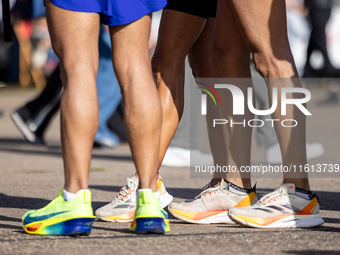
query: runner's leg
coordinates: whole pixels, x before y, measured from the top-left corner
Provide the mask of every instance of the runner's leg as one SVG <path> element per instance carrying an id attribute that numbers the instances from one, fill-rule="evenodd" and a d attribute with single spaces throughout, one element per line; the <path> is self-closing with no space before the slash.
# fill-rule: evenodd
<path id="1" fill-rule="evenodd" d="M 65 174 L 65 188 L 68 192 L 75 193 L 81 189 L 87 189 L 92 147 L 95 135 L 98 125 L 98 103 L 96 87 L 96 78 L 98 66 L 98 51 L 99 19 L 99 14 L 75 12 L 59 8 L 47 0 L 45 2 L 48 22 L 53 48 L 60 60 L 61 78 L 64 86 L 64 90 L 61 102 L 61 136 Z"/>
<path id="2" fill-rule="evenodd" d="M 193 15 L 182 12 L 167 9 L 163 11 L 159 32 L 159 36 L 152 63 L 153 71 L 156 77 L 157 84 L 162 106 L 163 114 L 163 118 L 159 159 L 159 166 L 160 166 L 169 145 L 176 130 L 183 112 L 184 102 L 184 73 L 185 59 L 189 51 L 199 37 L 203 29 L 206 19 Z"/>
<path id="3" fill-rule="evenodd" d="M 22 220 L 24 231 L 30 234 L 55 235 L 77 235 L 90 234 L 94 219 L 91 201 L 91 193 L 88 189 L 88 181 L 92 147 L 98 124 L 99 113 L 96 86 L 96 79 L 98 64 L 98 45 L 99 23 L 99 14 L 91 13 L 82 13 L 59 8 L 50 1 L 45 1 L 48 25 L 53 48 L 60 60 L 61 79 L 64 87 L 64 91 L 61 101 L 61 138 L 64 164 L 65 182 L 64 188 L 53 201 L 41 209 L 26 212 L 23 216 Z"/>
<path id="4" fill-rule="evenodd" d="M 151 65 L 148 53 L 148 46 L 151 22 L 151 16 L 147 15 L 140 19 L 127 25 L 110 27 L 112 46 L 112 57 L 115 71 L 120 85 L 123 98 L 125 123 L 128 135 L 133 158 L 140 178 L 139 183 L 139 189 L 151 188 L 155 193 L 157 191 L 156 178 L 158 170 L 160 140 L 162 120 L 162 115 L 161 106 L 156 86 L 152 76 Z"/>
<path id="5" fill-rule="evenodd" d="M 291 78 L 298 78 L 298 75 L 288 41 L 285 0 L 228 0 L 231 4 L 234 15 L 238 22 L 239 27 L 253 55 L 254 63 L 259 73 L 265 78 L 289 78 L 287 79 L 267 79 L 269 94 L 272 95 L 272 90 L 275 86 L 279 88 L 286 87 L 292 87 L 301 88 L 301 82 L 297 79 L 288 79 Z M 287 107 L 287 115 L 281 116 L 281 103 L 279 99 L 277 109 L 272 115 L 272 119 L 280 119 L 274 125 L 280 146 L 284 166 L 297 165 L 306 165 L 306 117 L 300 110 L 291 105 Z M 284 182 L 289 183 L 293 183 L 298 187 L 304 189 L 309 190 L 308 173 L 301 173 L 297 178 L 290 176 L 284 175 Z M 294 128 L 284 127 L 279 123 L 285 119 L 295 119 L 299 124 Z M 297 98 L 297 95 L 288 94 L 286 98 Z"/>
<path id="6" fill-rule="evenodd" d="M 194 77 L 198 78 L 197 80 L 199 81 L 198 77 L 209 78 L 215 78 L 217 74 L 214 67 L 214 63 L 212 58 L 213 48 L 213 43 L 215 27 L 215 18 L 209 17 L 200 36 L 196 42 L 190 50 L 188 55 L 189 61 Z M 228 164 L 225 161 L 227 153 L 226 149 L 227 143 L 221 143 L 221 137 L 224 137 L 224 133 L 223 128 L 221 125 L 214 127 L 212 125 L 214 119 L 220 119 L 220 104 L 217 104 L 217 108 L 214 104 L 212 100 L 208 100 L 207 103 L 208 114 L 206 116 L 207 125 L 210 147 L 214 160 L 214 164 L 222 165 L 223 164 Z M 224 178 L 226 174 L 215 173 L 211 185 L 214 186 Z"/>
<path id="7" fill-rule="evenodd" d="M 250 52 L 238 27 L 229 2 L 221 0 L 218 5 L 214 40 L 213 59 L 218 78 L 250 78 Z M 243 166 L 250 166 L 250 160 L 251 140 L 252 128 L 241 125 L 235 125 L 232 127 L 224 125 L 224 142 L 215 141 L 216 146 L 226 146 L 222 149 L 227 152 L 224 157 L 220 157 L 219 165 L 234 166 L 239 170 Z M 220 110 L 220 118 L 240 122 L 244 119 L 248 120 L 253 118 L 253 114 L 245 107 L 245 116 L 234 116 L 231 93 L 229 91 L 219 90 L 223 105 Z M 227 174 L 227 180 L 239 186 L 247 189 L 251 188 L 250 175 L 246 173 L 241 174 L 237 172 Z M 244 83 L 237 84 L 245 95 L 247 92 L 248 84 Z"/>

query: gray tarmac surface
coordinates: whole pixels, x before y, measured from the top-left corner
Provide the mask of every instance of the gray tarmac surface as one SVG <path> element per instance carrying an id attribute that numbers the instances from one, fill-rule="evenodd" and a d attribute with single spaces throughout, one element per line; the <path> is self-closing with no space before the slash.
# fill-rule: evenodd
<path id="1" fill-rule="evenodd" d="M 21 217 L 27 210 L 41 208 L 54 198 L 63 185 L 63 170 L 59 137 L 59 117 L 54 120 L 46 136 L 47 147 L 30 145 L 26 142 L 9 117 L 10 112 L 34 96 L 33 92 L 0 88 L 0 157 L 0 254 L 151 254 L 292 254 L 302 255 L 317 254 L 340 254 L 340 179 L 311 179 L 311 186 L 320 198 L 321 212 L 325 222 L 321 227 L 309 229 L 256 229 L 233 225 L 218 224 L 214 225 L 197 225 L 184 223 L 170 216 L 171 233 L 163 235 L 136 235 L 129 232 L 129 224 L 117 223 L 95 222 L 90 237 L 69 237 L 37 236 L 25 234 L 21 226 Z M 135 172 L 128 146 L 124 144 L 113 150 L 106 151 L 94 150 L 90 179 L 94 210 L 110 201 L 125 183 L 125 179 Z M 339 164 L 339 136 L 334 135 L 340 131 L 340 107 L 331 107 L 315 108 L 315 101 L 311 101 L 309 109 L 323 121 L 312 118 L 308 132 L 308 141 L 320 141 L 324 143 L 327 152 L 321 158 L 313 160 L 309 163 L 327 162 Z M 161 173 L 169 193 L 173 195 L 176 201 L 193 198 L 208 181 L 208 179 L 191 179 L 188 168 L 170 168 L 162 167 Z M 256 179 L 260 196 L 278 187 L 281 179 Z M 256 147 L 254 142 L 253 161 L 257 163 L 264 163 L 264 150 Z M 325 97 L 324 92 L 320 92 L 319 98 Z"/>

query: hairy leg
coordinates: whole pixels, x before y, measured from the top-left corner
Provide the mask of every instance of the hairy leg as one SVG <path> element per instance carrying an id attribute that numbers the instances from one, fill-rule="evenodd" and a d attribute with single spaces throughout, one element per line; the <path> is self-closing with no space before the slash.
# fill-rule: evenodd
<path id="1" fill-rule="evenodd" d="M 294 87 L 301 88 L 301 82 L 297 79 L 288 79 L 291 78 L 298 78 L 298 75 L 288 41 L 286 15 L 285 0 L 223 0 L 230 2 L 233 10 L 234 15 L 238 22 L 239 27 L 248 46 L 253 54 L 254 63 L 258 71 L 266 80 L 268 87 L 269 95 L 272 95 L 272 89 L 277 86 L 280 93 L 280 88 L 287 87 Z M 287 116 L 281 116 L 281 101 L 279 99 L 277 109 L 272 115 L 272 119 L 279 119 L 280 122 L 275 122 L 275 128 L 282 154 L 283 165 L 287 166 L 291 165 L 302 165 L 306 164 L 306 117 L 300 110 L 293 106 L 287 107 Z M 284 182 L 290 182 L 295 183 L 298 188 L 309 189 L 308 175 L 306 172 L 292 176 L 284 175 Z M 299 124 L 292 128 L 284 127 L 279 123 L 284 119 L 295 119 Z M 289 93 L 286 98 L 299 97 Z M 270 79 L 272 78 L 284 78 L 282 79 Z"/>
<path id="2" fill-rule="evenodd" d="M 148 46 L 151 22 L 151 16 L 147 15 L 142 18 L 129 24 L 110 28 L 112 43 L 112 57 L 115 71 L 120 85 L 123 98 L 125 125 L 132 154 L 137 171 L 140 178 L 139 185 L 139 189 L 149 188 L 157 192 L 156 177 L 158 171 L 160 139 L 162 123 L 162 116 L 161 105 L 157 89 L 152 74 L 148 50 Z"/>
<path id="3" fill-rule="evenodd" d="M 99 14 L 91 13 L 82 13 L 65 10 L 53 5 L 49 0 L 45 0 L 48 24 L 52 42 L 53 48 L 60 60 L 61 79 L 63 83 L 64 89 L 63 95 L 61 101 L 61 138 L 63 154 L 65 174 L 65 190 L 74 193 L 81 189 L 86 189 L 88 186 L 88 181 L 92 148 L 95 135 L 98 125 L 98 119 L 99 115 L 97 94 L 96 87 L 96 78 L 98 66 L 98 54 Z"/>
<path id="4" fill-rule="evenodd" d="M 152 61 L 152 67 L 155 74 L 163 112 L 163 119 L 161 137 L 161 143 L 159 155 L 159 166 L 160 166 L 169 145 L 174 135 L 183 112 L 184 102 L 184 78 L 185 58 L 191 48 L 200 36 L 206 20 L 196 16 L 172 10 L 164 10 L 162 16 L 159 32 L 158 41 Z"/>

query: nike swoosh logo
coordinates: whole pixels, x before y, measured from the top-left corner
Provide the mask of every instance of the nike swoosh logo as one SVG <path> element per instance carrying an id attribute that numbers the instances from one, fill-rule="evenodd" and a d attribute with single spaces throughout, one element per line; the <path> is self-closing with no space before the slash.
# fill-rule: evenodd
<path id="1" fill-rule="evenodd" d="M 24 225 L 34 222 L 39 221 L 45 220 L 53 217 L 57 215 L 62 214 L 67 212 L 69 211 L 61 211 L 63 212 L 58 212 L 54 213 L 41 216 L 32 217 L 30 216 L 32 213 L 26 216 L 24 220 Z"/>

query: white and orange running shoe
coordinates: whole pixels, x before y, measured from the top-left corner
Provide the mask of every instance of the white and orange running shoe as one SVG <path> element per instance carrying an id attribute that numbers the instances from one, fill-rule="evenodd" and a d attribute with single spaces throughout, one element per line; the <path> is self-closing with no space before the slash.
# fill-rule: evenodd
<path id="1" fill-rule="evenodd" d="M 232 208 L 229 212 L 230 219 L 237 223 L 245 226 L 261 228 L 277 228 L 300 227 L 302 228 L 313 227 L 320 225 L 324 222 L 319 213 L 319 209 L 318 196 L 311 194 L 306 194 L 309 199 L 296 195 L 295 184 L 284 184 L 282 183 L 279 188 L 273 192 L 266 195 L 258 201 L 255 205 L 245 208 Z"/>
<path id="2" fill-rule="evenodd" d="M 99 219 L 103 221 L 116 222 L 131 222 L 134 218 L 136 207 L 136 190 L 138 189 L 139 179 L 134 175 L 131 177 L 126 179 L 127 183 L 120 191 L 117 195 L 112 202 L 96 210 L 95 214 Z M 166 190 L 163 180 L 160 176 L 158 176 L 157 187 L 160 192 L 160 202 L 163 209 L 172 202 L 173 198 Z"/>
<path id="3" fill-rule="evenodd" d="M 212 187 L 211 187 L 210 183 L 204 187 L 202 192 L 193 200 L 187 200 L 181 203 L 172 202 L 168 208 L 170 213 L 175 217 L 186 222 L 202 224 L 221 223 L 233 223 L 228 216 L 228 209 L 235 207 L 242 207 L 249 206 L 256 203 L 258 201 L 255 188 L 246 191 L 241 189 L 237 190 L 235 185 L 228 183 L 221 179 L 221 182 Z"/>

